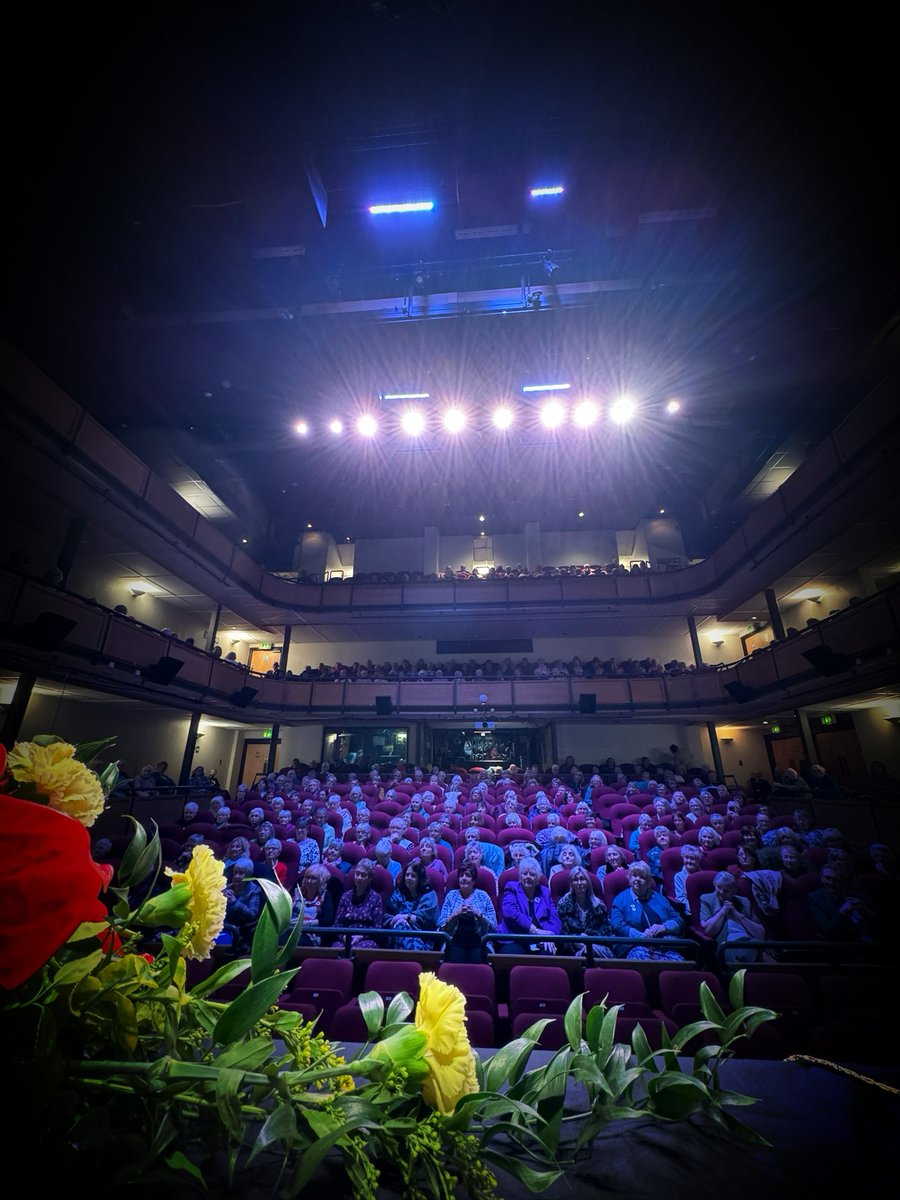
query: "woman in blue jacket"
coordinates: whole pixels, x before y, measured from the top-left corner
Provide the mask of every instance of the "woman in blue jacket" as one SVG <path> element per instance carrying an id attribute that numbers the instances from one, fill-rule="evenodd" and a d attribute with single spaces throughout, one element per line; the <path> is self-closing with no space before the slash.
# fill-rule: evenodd
<path id="1" fill-rule="evenodd" d="M 538 860 L 532 857 L 524 857 L 518 862 L 518 880 L 506 882 L 501 901 L 501 921 L 498 932 L 532 934 L 535 940 L 531 942 L 526 941 L 501 943 L 499 949 L 506 953 L 556 953 L 555 942 L 543 940 L 542 935 L 561 933 L 561 923 L 547 886 L 539 884 L 541 869 Z"/>

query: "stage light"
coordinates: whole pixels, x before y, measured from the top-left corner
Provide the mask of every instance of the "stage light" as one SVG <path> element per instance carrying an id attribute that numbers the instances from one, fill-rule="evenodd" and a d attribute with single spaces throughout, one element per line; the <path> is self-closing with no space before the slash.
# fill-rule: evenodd
<path id="1" fill-rule="evenodd" d="M 337 418 L 335 418 L 330 421 L 328 428 L 333 434 L 337 435 L 343 432 L 343 424 L 341 420 Z"/>
<path id="2" fill-rule="evenodd" d="M 383 215 L 428 212 L 432 211 L 435 205 L 433 200 L 422 201 L 369 205 L 369 212 L 373 215 Z"/>
<path id="3" fill-rule="evenodd" d="M 578 512 L 577 516 L 580 518 L 584 518 L 585 514 L 583 510 Z"/>
<path id="4" fill-rule="evenodd" d="M 565 409 L 563 405 L 557 401 L 551 400 L 546 403 L 541 410 L 541 422 L 545 427 L 550 429 L 559 427 L 563 422 L 565 418 Z"/>
<path id="5" fill-rule="evenodd" d="M 522 386 L 522 393 L 536 393 L 560 391 L 568 390 L 572 384 L 565 382 L 558 382 L 556 383 L 546 383 Z"/>
<path id="6" fill-rule="evenodd" d="M 466 415 L 461 409 L 450 409 L 443 415 L 443 423 L 448 432 L 453 433 L 458 433 L 462 431 L 466 423 Z"/>
<path id="7" fill-rule="evenodd" d="M 564 186 L 560 184 L 554 185 L 547 185 L 535 187 L 530 189 L 530 195 L 532 199 L 537 199 L 551 197 L 556 197 L 564 194 Z"/>
<path id="8" fill-rule="evenodd" d="M 415 437 L 419 436 L 424 431 L 425 425 L 425 419 L 422 413 L 415 409 L 404 412 L 401 418 L 401 426 L 403 430 L 408 436 Z"/>
<path id="9" fill-rule="evenodd" d="M 627 396 L 619 396 L 611 405 L 609 411 L 610 418 L 615 424 L 624 425 L 634 417 L 636 409 L 634 402 Z"/>
<path id="10" fill-rule="evenodd" d="M 374 417 L 370 414 L 362 414 L 357 421 L 357 430 L 363 437 L 370 437 L 376 434 L 378 426 Z"/>
<path id="11" fill-rule="evenodd" d="M 386 401 L 415 400 L 426 399 L 430 398 L 430 393 L 384 393 L 381 398 Z"/>
<path id="12" fill-rule="evenodd" d="M 492 416 L 492 421 L 495 427 L 500 430 L 506 430 L 512 425 L 514 418 L 513 412 L 508 408 L 502 407 L 495 410 Z"/>
<path id="13" fill-rule="evenodd" d="M 681 403 L 678 399 L 672 398 L 667 403 L 664 410 L 669 414 L 675 414 L 681 410 Z"/>
<path id="14" fill-rule="evenodd" d="M 482 523 L 486 520 L 485 514 L 481 514 L 478 516 L 478 520 L 481 524 Z"/>
<path id="15" fill-rule="evenodd" d="M 301 420 L 296 423 L 294 427 L 297 434 L 303 436 L 309 435 L 309 426 L 307 422 Z"/>
<path id="16" fill-rule="evenodd" d="M 666 511 L 665 507 L 660 507 L 657 512 L 661 515 L 665 515 Z"/>
<path id="17" fill-rule="evenodd" d="M 588 400 L 584 400 L 577 405 L 574 411 L 573 416 L 574 423 L 581 428 L 587 428 L 594 424 L 598 420 L 599 412 L 597 405 L 592 401 Z"/>

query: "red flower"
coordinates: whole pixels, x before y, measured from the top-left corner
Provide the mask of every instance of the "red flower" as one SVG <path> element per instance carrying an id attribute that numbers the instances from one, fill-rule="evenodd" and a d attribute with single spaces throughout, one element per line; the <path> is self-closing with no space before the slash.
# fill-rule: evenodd
<path id="1" fill-rule="evenodd" d="M 9 989 L 17 987 L 43 966 L 82 922 L 103 921 L 108 913 L 97 895 L 109 882 L 108 871 L 92 862 L 88 830 L 77 820 L 40 804 L 0 794 L 0 853 L 3 869 L 0 873 L 0 986 Z"/>

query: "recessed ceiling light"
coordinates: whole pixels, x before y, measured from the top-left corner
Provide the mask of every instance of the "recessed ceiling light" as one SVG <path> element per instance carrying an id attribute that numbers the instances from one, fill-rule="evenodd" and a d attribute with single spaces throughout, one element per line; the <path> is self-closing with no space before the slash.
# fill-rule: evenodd
<path id="1" fill-rule="evenodd" d="M 478 517 L 478 521 L 483 523 L 484 522 L 486 518 L 484 514 L 480 514 Z"/>
<path id="2" fill-rule="evenodd" d="M 585 514 L 585 512 L 583 511 L 579 511 L 577 515 L 578 515 L 579 518 L 584 518 Z"/>

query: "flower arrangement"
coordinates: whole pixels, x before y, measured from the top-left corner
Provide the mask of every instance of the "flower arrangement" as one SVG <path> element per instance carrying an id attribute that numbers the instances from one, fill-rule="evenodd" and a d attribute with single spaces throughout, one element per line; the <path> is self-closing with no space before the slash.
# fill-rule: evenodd
<path id="1" fill-rule="evenodd" d="M 722 1088 L 718 1074 L 736 1039 L 774 1014 L 741 1006 L 742 975 L 732 980 L 732 1014 L 724 1015 L 707 989 L 702 996 L 704 1020 L 688 1025 L 653 1054 L 640 1027 L 629 1045 L 615 1043 L 616 1007 L 597 1006 L 583 1017 L 580 996 L 564 1016 L 567 1045 L 538 1066 L 532 1060 L 545 1020 L 482 1062 L 470 1048 L 462 993 L 430 973 L 422 974 L 417 1004 L 402 992 L 387 1006 L 375 992 L 359 997 L 371 1041 L 349 1060 L 298 1013 L 275 1004 L 294 976 L 302 919 L 292 922 L 290 897 L 280 885 L 260 879 L 266 898 L 248 957 L 232 959 L 190 987 L 186 963 L 208 958 L 225 919 L 224 870 L 207 846 L 196 847 L 185 872 L 162 871 L 159 836 L 132 819 L 132 838 L 116 872 L 93 863 L 86 829 L 97 817 L 112 775 L 91 765 L 111 741 L 76 747 L 47 736 L 0 754 L 0 830 L 15 847 L 0 885 L 0 1004 L 15 1045 L 11 1095 L 19 1097 L 13 1134 L 44 1146 L 67 1183 L 116 1196 L 165 1183 L 191 1192 L 256 1183 L 282 1198 L 300 1195 L 320 1172 L 337 1170 L 356 1200 L 372 1200 L 383 1183 L 410 1200 L 463 1196 L 486 1200 L 496 1194 L 498 1171 L 539 1192 L 559 1177 L 610 1120 L 641 1115 L 671 1120 L 702 1111 L 729 1133 L 750 1133 L 729 1110 L 753 1100 Z M 679 1053 L 698 1034 L 715 1035 L 685 1069 Z M 250 983 L 230 1002 L 215 999 L 218 991 L 247 973 Z M 569 1081 L 580 1083 L 587 1098 L 574 1112 L 566 1102 Z"/>

